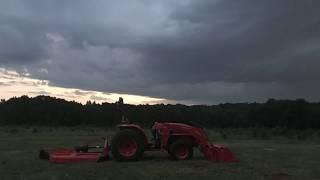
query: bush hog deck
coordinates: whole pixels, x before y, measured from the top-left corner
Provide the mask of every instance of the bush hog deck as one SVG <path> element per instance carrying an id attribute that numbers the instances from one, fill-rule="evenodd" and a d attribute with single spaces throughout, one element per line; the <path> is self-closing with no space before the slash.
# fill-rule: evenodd
<path id="1" fill-rule="evenodd" d="M 48 160 L 55 163 L 74 163 L 86 161 L 92 161 L 99 162 L 108 159 L 109 155 L 109 151 L 111 151 L 113 158 L 119 161 L 136 161 L 140 159 L 145 151 L 155 151 L 162 150 L 167 151 L 172 160 L 187 160 L 193 158 L 193 149 L 197 147 L 206 159 L 217 162 L 234 162 L 238 160 L 228 148 L 210 143 L 208 137 L 203 128 L 191 123 L 189 124 L 166 122 L 157 122 L 153 125 L 152 130 L 153 138 L 149 141 L 145 132 L 139 125 L 130 123 L 121 124 L 118 126 L 119 130 L 113 137 L 110 145 L 108 140 L 106 138 L 103 146 L 95 146 L 91 147 L 88 145 L 77 147 L 73 149 L 58 149 L 46 151 L 41 149 L 40 154 L 40 158 Z"/>

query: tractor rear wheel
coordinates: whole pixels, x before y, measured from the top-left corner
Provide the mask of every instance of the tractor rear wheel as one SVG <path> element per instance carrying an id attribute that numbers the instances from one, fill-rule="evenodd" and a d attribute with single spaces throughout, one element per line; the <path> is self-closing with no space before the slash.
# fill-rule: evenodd
<path id="1" fill-rule="evenodd" d="M 114 158 L 119 161 L 135 161 L 141 158 L 144 151 L 144 139 L 141 134 L 140 135 L 137 131 L 130 129 L 123 129 L 125 130 L 121 130 L 112 138 L 111 145 L 111 151 Z"/>
<path id="2" fill-rule="evenodd" d="M 174 160 L 188 160 L 192 158 L 193 156 L 193 147 L 191 142 L 190 141 L 181 139 L 182 140 L 177 140 L 171 144 L 168 151 L 170 155 L 170 157 Z"/>

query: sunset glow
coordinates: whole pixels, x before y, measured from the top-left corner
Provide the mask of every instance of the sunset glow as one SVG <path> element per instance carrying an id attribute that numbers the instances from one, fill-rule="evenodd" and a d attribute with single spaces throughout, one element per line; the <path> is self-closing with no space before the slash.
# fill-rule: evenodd
<path id="1" fill-rule="evenodd" d="M 132 104 L 153 104 L 167 102 L 165 99 L 155 98 L 143 96 L 124 94 L 110 93 L 94 91 L 77 89 L 73 88 L 66 88 L 54 86 L 51 86 L 49 80 L 40 80 L 31 78 L 28 73 L 19 73 L 15 71 L 2 68 L 0 68 L 0 99 L 8 99 L 12 97 L 18 97 L 24 95 L 32 97 L 40 95 L 45 95 L 65 99 L 69 101 L 74 101 L 79 102 L 84 104 L 88 101 L 99 103 L 107 102 L 112 103 L 117 101 L 119 97 L 124 97 L 125 103 Z"/>

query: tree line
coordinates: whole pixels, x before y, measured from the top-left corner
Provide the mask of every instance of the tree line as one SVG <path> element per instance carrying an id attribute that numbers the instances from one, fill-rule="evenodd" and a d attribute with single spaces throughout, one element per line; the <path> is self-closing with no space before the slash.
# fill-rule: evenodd
<path id="1" fill-rule="evenodd" d="M 304 99 L 288 100 L 280 100 L 270 99 L 264 103 L 227 103 L 216 105 L 194 105 L 190 106 L 179 104 L 134 105 L 114 103 L 105 103 L 99 104 L 88 101 L 85 105 L 75 102 L 48 96 L 41 96 L 33 97 L 23 96 L 21 97 L 14 97 L 6 101 L 1 99 L 0 106 L 0 125 L 29 125 L 62 126 L 93 125 L 99 126 L 112 127 L 119 123 L 123 114 L 132 122 L 139 123 L 145 127 L 149 127 L 156 121 L 190 122 L 191 121 L 201 125 L 207 128 L 245 128 L 254 127 L 300 129 L 315 128 L 320 128 L 320 102 L 308 102 Z"/>

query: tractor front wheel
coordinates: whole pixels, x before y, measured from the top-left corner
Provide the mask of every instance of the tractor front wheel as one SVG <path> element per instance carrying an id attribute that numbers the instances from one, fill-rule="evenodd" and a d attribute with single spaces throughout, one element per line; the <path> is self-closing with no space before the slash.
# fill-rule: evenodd
<path id="1" fill-rule="evenodd" d="M 112 138 L 111 147 L 111 151 L 114 158 L 119 161 L 135 161 L 142 157 L 142 155 L 144 151 L 144 140 L 142 136 L 137 132 L 135 130 L 129 129 L 124 129 L 126 130 L 121 130 Z"/>
<path id="2" fill-rule="evenodd" d="M 193 156 L 193 148 L 192 143 L 186 140 L 180 139 L 182 140 L 177 140 L 170 145 L 169 150 L 170 157 L 174 160 L 188 160 L 192 158 Z"/>

